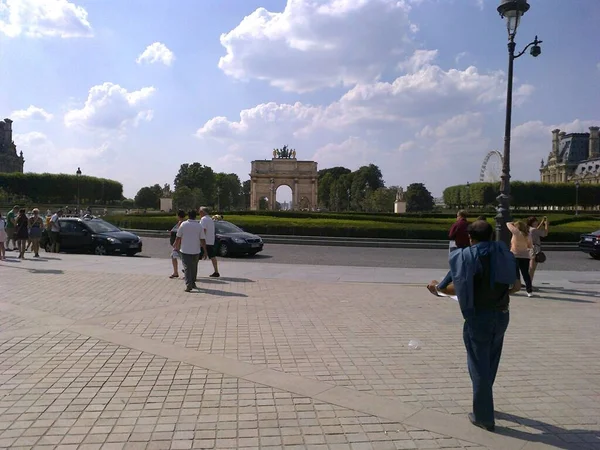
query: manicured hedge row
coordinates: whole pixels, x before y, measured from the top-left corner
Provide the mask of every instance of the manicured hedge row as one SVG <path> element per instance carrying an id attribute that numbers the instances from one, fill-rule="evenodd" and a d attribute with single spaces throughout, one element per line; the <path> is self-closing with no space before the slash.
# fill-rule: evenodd
<path id="1" fill-rule="evenodd" d="M 30 199 L 34 203 L 59 203 L 64 205 L 76 202 L 78 193 L 82 204 L 93 203 L 107 204 L 109 202 L 123 199 L 123 185 L 117 181 L 83 175 L 79 177 L 75 175 L 42 173 L 0 173 L 0 187 L 9 194 Z"/>
<path id="2" fill-rule="evenodd" d="M 312 219 L 308 218 L 300 219 L 231 215 L 224 218 L 250 232 L 258 234 L 295 235 L 341 237 L 389 238 L 398 239 L 425 239 L 444 240 L 448 238 L 448 230 L 452 221 L 444 220 L 429 223 L 418 219 L 412 222 L 396 223 L 378 220 L 374 221 L 360 220 Z M 108 220 L 120 227 L 124 228 L 154 230 L 169 230 L 174 224 L 176 220 L 172 217 L 140 216 L 109 216 Z M 588 220 L 568 223 L 554 227 L 547 241 L 562 242 L 573 242 L 578 241 L 581 234 L 600 228 L 600 221 Z"/>

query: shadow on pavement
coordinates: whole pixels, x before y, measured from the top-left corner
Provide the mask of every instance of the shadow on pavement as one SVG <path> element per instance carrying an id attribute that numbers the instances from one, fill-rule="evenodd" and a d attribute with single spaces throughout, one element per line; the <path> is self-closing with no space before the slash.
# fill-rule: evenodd
<path id="1" fill-rule="evenodd" d="M 26 270 L 34 274 L 64 274 L 64 270 L 54 269 L 40 269 L 21 267 L 9 265 L 7 265 L 3 267 L 5 267 L 13 269 L 24 270 Z M 8 260 L 5 262 L 15 262 L 19 263 L 21 262 L 17 260 L 13 261 L 8 261 Z"/>
<path id="2" fill-rule="evenodd" d="M 496 420 L 501 420 L 508 421 L 541 431 L 539 435 L 512 428 L 496 426 L 496 433 L 502 435 L 509 436 L 521 440 L 530 442 L 541 443 L 557 448 L 570 450 L 598 448 L 600 444 L 600 431 L 577 429 L 567 429 L 535 420 L 497 411 L 495 415 Z M 564 440 L 557 436 L 565 436 Z M 572 440 L 575 442 L 567 442 L 567 440 Z"/>
<path id="3" fill-rule="evenodd" d="M 255 255 L 236 255 L 231 257 L 230 259 L 243 260 L 248 260 L 253 261 L 267 259 L 271 259 L 273 256 L 266 254 L 257 254 Z"/>
<path id="4" fill-rule="evenodd" d="M 227 277 L 220 277 L 219 280 L 231 282 L 246 283 L 252 283 L 256 281 L 254 280 L 249 279 L 245 278 Z"/>
<path id="5" fill-rule="evenodd" d="M 233 292 L 217 290 L 213 289 L 208 289 L 198 288 L 197 290 L 193 291 L 194 293 L 201 294 L 207 294 L 216 296 L 229 297 L 249 297 L 245 294 Z"/>

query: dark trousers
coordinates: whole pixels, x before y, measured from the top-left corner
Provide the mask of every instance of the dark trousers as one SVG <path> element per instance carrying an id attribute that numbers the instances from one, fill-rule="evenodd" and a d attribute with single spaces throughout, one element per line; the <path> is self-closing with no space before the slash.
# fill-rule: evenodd
<path id="1" fill-rule="evenodd" d="M 187 288 L 194 288 L 197 277 L 198 264 L 199 258 L 199 254 L 191 254 L 181 253 L 181 258 L 184 269 L 185 283 Z"/>
<path id="2" fill-rule="evenodd" d="M 526 258 L 516 258 L 517 264 L 517 278 L 521 279 L 519 272 L 521 273 L 526 286 L 526 290 L 529 294 L 533 292 L 532 285 L 532 281 L 529 273 L 530 259 Z"/>
<path id="3" fill-rule="evenodd" d="M 503 339 L 509 323 L 509 311 L 491 311 L 479 312 L 473 317 L 465 320 L 463 331 L 463 337 L 467 353 L 468 370 L 472 381 L 473 391 L 473 412 L 477 422 L 487 425 L 494 424 L 493 386 L 498 370 L 503 344 Z"/>

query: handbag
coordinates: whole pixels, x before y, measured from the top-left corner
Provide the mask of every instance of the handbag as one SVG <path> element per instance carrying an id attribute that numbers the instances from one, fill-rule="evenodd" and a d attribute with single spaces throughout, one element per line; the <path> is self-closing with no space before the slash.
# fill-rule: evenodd
<path id="1" fill-rule="evenodd" d="M 544 263 L 546 260 L 547 259 L 545 253 L 542 251 L 540 251 L 535 254 L 535 261 L 538 263 Z"/>

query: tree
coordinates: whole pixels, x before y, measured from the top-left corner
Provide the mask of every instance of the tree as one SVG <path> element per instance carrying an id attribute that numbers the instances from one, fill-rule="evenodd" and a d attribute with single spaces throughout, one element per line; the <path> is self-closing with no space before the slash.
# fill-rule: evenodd
<path id="1" fill-rule="evenodd" d="M 160 198 L 162 194 L 162 188 L 157 184 L 153 185 L 155 186 L 144 187 L 139 190 L 134 199 L 136 205 L 141 208 L 159 208 Z"/>
<path id="2" fill-rule="evenodd" d="M 370 192 L 366 199 L 365 205 L 367 210 L 370 212 L 379 212 L 388 213 L 394 211 L 394 204 L 396 196 L 397 187 L 386 188 L 384 187 Z"/>
<path id="3" fill-rule="evenodd" d="M 420 212 L 433 211 L 435 204 L 434 199 L 432 195 L 422 183 L 413 183 L 407 187 L 405 195 L 407 212 Z"/>
<path id="4" fill-rule="evenodd" d="M 242 193 L 242 187 L 238 176 L 233 173 L 228 174 L 224 173 L 219 173 L 215 175 L 216 185 L 216 193 L 217 191 L 216 205 L 219 210 L 230 210 L 241 207 L 243 202 Z"/>
<path id="5" fill-rule="evenodd" d="M 187 186 L 183 186 L 176 189 L 173 195 L 173 204 L 176 209 L 183 209 L 184 211 L 188 211 L 192 209 L 197 209 L 204 204 L 204 198 L 201 190 L 197 188 L 191 189 Z"/>
<path id="6" fill-rule="evenodd" d="M 197 188 L 200 189 L 204 197 L 204 201 L 208 204 L 212 205 L 216 205 L 216 180 L 215 174 L 210 166 L 205 166 L 196 162 L 191 164 L 182 164 L 174 181 L 175 189 L 185 186 L 192 190 Z"/>
<path id="7" fill-rule="evenodd" d="M 249 210 L 251 205 L 250 203 L 251 201 L 251 180 L 245 180 L 242 185 L 243 209 Z"/>

